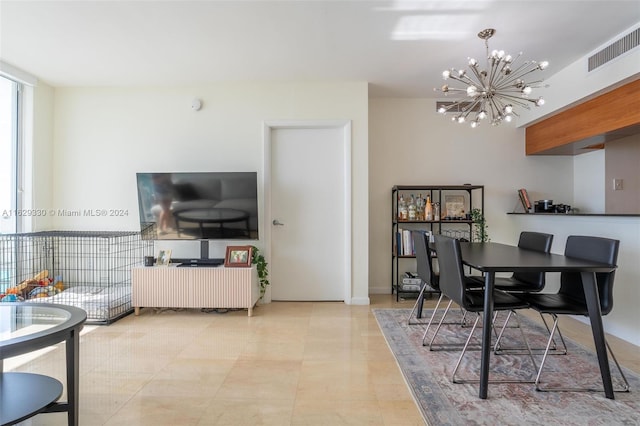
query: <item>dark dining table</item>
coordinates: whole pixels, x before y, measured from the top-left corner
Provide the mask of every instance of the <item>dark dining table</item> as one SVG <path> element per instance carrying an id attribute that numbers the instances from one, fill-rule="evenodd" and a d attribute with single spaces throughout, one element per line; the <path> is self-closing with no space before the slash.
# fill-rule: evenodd
<path id="1" fill-rule="evenodd" d="M 606 397 L 614 400 L 614 395 L 605 340 L 598 289 L 596 283 L 596 272 L 611 272 L 617 269 L 616 265 L 598 263 L 551 253 L 547 254 L 498 243 L 485 242 L 483 243 L 461 243 L 461 250 L 463 263 L 468 266 L 484 273 L 484 281 L 485 285 L 480 380 L 479 395 L 480 399 L 486 399 L 488 395 L 489 366 L 491 350 L 491 329 L 493 313 L 494 274 L 504 272 L 579 272 L 581 276 L 589 314 L 590 323 Z"/>

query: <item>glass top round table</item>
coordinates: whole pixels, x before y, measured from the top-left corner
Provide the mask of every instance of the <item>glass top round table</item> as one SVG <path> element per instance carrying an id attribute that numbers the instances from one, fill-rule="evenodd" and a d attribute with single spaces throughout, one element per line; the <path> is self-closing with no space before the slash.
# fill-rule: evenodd
<path id="1" fill-rule="evenodd" d="M 13 425 L 41 412 L 51 412 L 68 411 L 68 425 L 78 425 L 78 383 L 79 333 L 86 320 L 86 312 L 81 309 L 64 305 L 29 303 L 0 303 L 0 426 Z M 67 381 L 67 403 L 56 403 L 62 394 L 63 386 L 57 379 L 38 374 L 11 372 L 4 372 L 2 361 L 7 358 L 33 351 L 66 341 Z"/>

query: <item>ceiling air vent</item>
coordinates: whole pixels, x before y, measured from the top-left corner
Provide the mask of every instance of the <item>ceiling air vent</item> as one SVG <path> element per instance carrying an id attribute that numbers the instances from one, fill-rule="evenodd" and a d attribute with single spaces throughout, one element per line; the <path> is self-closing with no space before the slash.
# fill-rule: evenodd
<path id="1" fill-rule="evenodd" d="M 614 42 L 588 58 L 588 70 L 589 72 L 621 55 L 626 52 L 640 45 L 640 27 L 625 36 Z"/>

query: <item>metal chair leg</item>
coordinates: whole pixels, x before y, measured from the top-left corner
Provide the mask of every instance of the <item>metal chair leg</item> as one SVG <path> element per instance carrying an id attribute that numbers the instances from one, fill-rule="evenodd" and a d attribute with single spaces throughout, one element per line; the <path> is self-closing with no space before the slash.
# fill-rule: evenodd
<path id="1" fill-rule="evenodd" d="M 547 345 L 535 382 L 535 389 L 538 391 L 563 391 L 586 392 L 603 392 L 603 388 L 573 388 L 551 387 L 544 387 L 540 386 L 541 376 L 543 369 L 553 337 L 556 331 L 560 332 L 558 326 L 558 318 L 556 314 L 551 314 L 554 319 L 554 322 Z M 608 351 L 616 366 L 622 378 L 623 384 L 621 389 L 614 389 L 614 392 L 629 392 L 630 386 L 609 344 L 605 338 L 605 343 Z"/>
<path id="2" fill-rule="evenodd" d="M 498 338 L 494 346 L 494 354 L 509 353 L 515 354 L 522 353 L 526 350 L 526 348 L 520 347 L 503 348 L 500 344 L 500 338 Z M 562 344 L 562 349 L 558 349 L 554 338 L 550 349 L 550 354 L 557 355 L 563 355 L 567 354 L 566 344 L 562 335 L 559 326 L 557 329 L 558 335 Z M 501 334 L 507 326 L 513 312 L 509 312 L 502 327 Z M 549 335 L 551 335 L 551 330 L 544 316 L 540 312 L 540 315 Z M 536 353 L 544 352 L 547 349 L 545 348 L 531 348 L 532 351 Z"/>
<path id="3" fill-rule="evenodd" d="M 460 379 L 456 378 L 456 374 L 467 349 L 469 343 L 480 319 L 480 315 L 478 312 L 475 322 L 454 368 L 452 375 L 452 383 L 479 383 L 480 379 Z M 520 325 L 520 322 L 517 314 L 512 311 L 515 315 L 522 338 L 528 350 L 528 354 L 534 367 L 534 371 L 538 369 L 529 344 L 525 334 Z M 489 383 L 534 383 L 534 379 L 528 380 L 503 379 L 501 380 L 490 380 Z M 503 324 L 497 340 L 501 338 L 505 328 Z"/>
<path id="4" fill-rule="evenodd" d="M 428 331 L 436 314 L 437 308 L 443 300 L 444 294 L 441 293 L 439 299 L 428 323 L 423 335 L 422 343 L 425 347 L 425 342 L 427 337 Z M 449 310 L 452 303 L 454 303 L 450 299 L 440 319 L 434 335 L 435 336 L 444 322 L 444 319 Z"/>
<path id="5" fill-rule="evenodd" d="M 427 285 L 428 284 L 424 283 L 414 305 L 412 310 L 409 315 L 407 322 L 408 326 L 409 325 L 423 324 L 423 322 L 418 321 L 412 322 L 413 315 L 417 312 L 418 308 L 421 304 L 421 300 L 423 302 L 426 289 Z M 416 313 L 416 317 L 417 319 L 417 315 Z"/>

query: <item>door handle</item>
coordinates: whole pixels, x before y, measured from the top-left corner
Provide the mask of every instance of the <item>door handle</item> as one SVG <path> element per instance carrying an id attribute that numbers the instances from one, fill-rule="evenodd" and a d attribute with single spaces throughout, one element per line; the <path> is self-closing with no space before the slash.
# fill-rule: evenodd
<path id="1" fill-rule="evenodd" d="M 280 220 L 274 219 L 272 222 L 273 225 L 276 226 L 284 226 L 284 224 L 279 221 Z"/>

